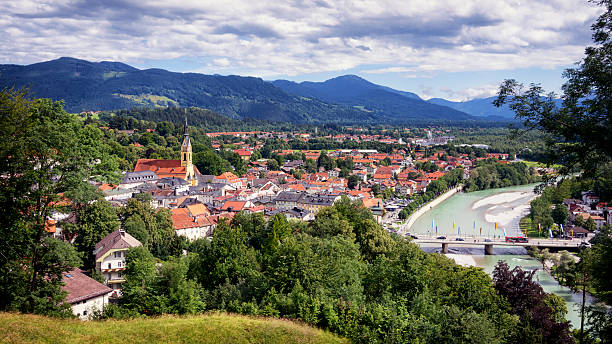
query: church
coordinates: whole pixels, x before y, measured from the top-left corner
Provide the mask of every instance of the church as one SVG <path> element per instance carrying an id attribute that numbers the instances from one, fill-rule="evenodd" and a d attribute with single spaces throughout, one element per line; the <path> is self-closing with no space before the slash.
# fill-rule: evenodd
<path id="1" fill-rule="evenodd" d="M 197 168 L 192 164 L 192 148 L 188 131 L 187 119 L 185 117 L 185 124 L 184 135 L 181 147 L 180 160 L 146 159 L 138 159 L 133 172 L 152 171 L 161 179 L 162 178 L 174 177 L 186 180 L 192 186 L 197 186 L 200 173 Z"/>

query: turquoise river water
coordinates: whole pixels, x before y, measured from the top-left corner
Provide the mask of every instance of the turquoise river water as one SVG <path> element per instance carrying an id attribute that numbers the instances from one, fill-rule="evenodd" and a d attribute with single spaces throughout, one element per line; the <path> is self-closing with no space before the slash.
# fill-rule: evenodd
<path id="1" fill-rule="evenodd" d="M 520 218 L 529 212 L 529 203 L 535 196 L 533 192 L 534 184 L 528 185 L 457 194 L 452 196 L 420 217 L 409 230 L 412 234 L 431 235 L 438 235 L 462 236 L 466 241 L 478 238 L 485 238 L 504 237 L 504 231 L 509 236 L 520 235 L 519 224 Z M 558 284 L 550 274 L 543 270 L 540 263 L 529 256 L 524 248 L 518 247 L 494 247 L 494 255 L 486 256 L 482 246 L 451 246 L 449 248 L 450 257 L 454 258 L 458 263 L 480 266 L 486 272 L 491 274 L 498 261 L 503 260 L 512 268 L 516 266 L 529 270 L 537 269 L 535 277 L 545 291 L 554 293 L 562 297 L 566 302 L 568 311 L 567 318 L 574 327 L 579 328 L 580 324 L 580 310 L 581 294 L 575 294 L 565 287 Z M 440 252 L 440 245 L 422 244 L 423 251 L 431 252 Z M 593 301 L 591 297 L 587 295 L 587 304 Z"/>

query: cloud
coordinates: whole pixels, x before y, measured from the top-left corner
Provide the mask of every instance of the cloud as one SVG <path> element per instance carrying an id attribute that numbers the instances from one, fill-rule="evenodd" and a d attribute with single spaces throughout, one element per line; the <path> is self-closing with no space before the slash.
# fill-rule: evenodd
<path id="1" fill-rule="evenodd" d="M 302 0 L 277 2 L 230 0 L 222 2 L 191 0 L 176 2 L 157 0 L 62 0 L 43 2 L 36 0 L 10 0 L 0 2 L 0 30 L 4 33 L 0 38 L 0 63 L 26 64 L 66 56 L 95 60 L 113 60 L 135 64 L 145 61 L 184 58 L 214 62 L 200 66 L 202 71 L 214 72 L 218 67 L 228 72 L 268 77 L 276 75 L 294 75 L 351 69 L 364 65 L 390 66 L 363 71 L 370 74 L 393 73 L 407 77 L 444 72 L 491 70 L 534 67 L 550 68 L 569 64 L 581 58 L 585 47 L 590 41 L 590 24 L 600 10 L 579 0 L 536 0 L 520 2 L 516 0 L 483 1 L 471 0 L 419 1 L 415 0 L 345 1 Z"/>
<path id="2" fill-rule="evenodd" d="M 445 99 L 453 101 L 464 101 L 474 99 L 491 97 L 497 94 L 498 89 L 499 85 L 495 84 L 487 84 L 485 85 L 458 90 L 446 88 L 442 88 L 438 91 L 446 95 Z M 432 92 L 431 88 L 429 91 Z"/>

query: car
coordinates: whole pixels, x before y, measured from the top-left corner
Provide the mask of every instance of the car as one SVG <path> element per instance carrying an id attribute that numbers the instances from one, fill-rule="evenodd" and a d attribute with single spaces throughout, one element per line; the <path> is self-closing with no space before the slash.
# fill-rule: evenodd
<path id="1" fill-rule="evenodd" d="M 418 239 L 418 237 L 416 235 L 412 234 L 410 234 L 410 237 L 413 239 Z"/>
<path id="2" fill-rule="evenodd" d="M 458 237 L 454 240 L 457 241 L 466 241 L 462 238 Z"/>
<path id="3" fill-rule="evenodd" d="M 444 236 L 438 236 L 440 237 L 436 237 L 436 239 L 444 240 L 447 238 Z"/>
<path id="4" fill-rule="evenodd" d="M 582 241 L 580 245 L 581 248 L 590 248 L 593 246 L 589 243 L 584 241 Z"/>
<path id="5" fill-rule="evenodd" d="M 487 238 L 483 241 L 486 242 L 493 242 L 493 240 Z"/>

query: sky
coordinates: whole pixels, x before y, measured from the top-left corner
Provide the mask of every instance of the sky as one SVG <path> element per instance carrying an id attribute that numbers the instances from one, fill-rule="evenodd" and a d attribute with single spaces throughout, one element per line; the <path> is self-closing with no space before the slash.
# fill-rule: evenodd
<path id="1" fill-rule="evenodd" d="M 562 72 L 584 57 L 584 48 L 591 43 L 590 25 L 602 10 L 584 0 L 443 0 L 355 1 L 297 0 L 293 1 L 121 0 L 1 0 L 0 7 L 0 64 L 29 64 L 67 56 L 93 61 L 120 61 L 138 68 L 161 68 L 177 72 L 195 72 L 209 74 L 256 76 L 267 80 L 320 81 L 346 74 L 355 74 L 372 82 L 415 93 L 426 99 L 436 97 L 459 101 L 494 95 L 503 79 L 513 78 L 525 83 L 538 82 L 547 90 L 558 92 L 563 83 Z"/>

